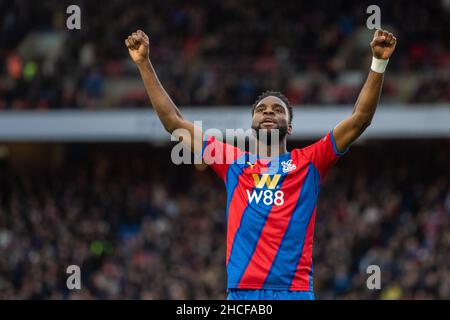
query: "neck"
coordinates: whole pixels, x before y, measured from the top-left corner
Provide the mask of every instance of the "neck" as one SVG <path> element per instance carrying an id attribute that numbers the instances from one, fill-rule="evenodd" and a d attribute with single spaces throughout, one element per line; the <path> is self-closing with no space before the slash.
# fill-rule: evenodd
<path id="1" fill-rule="evenodd" d="M 257 148 L 256 153 L 258 156 L 267 157 L 274 157 L 278 156 L 287 152 L 286 141 L 286 139 L 282 139 L 278 144 L 279 145 L 267 145 L 267 144 L 263 142 L 258 140 L 257 143 Z"/>

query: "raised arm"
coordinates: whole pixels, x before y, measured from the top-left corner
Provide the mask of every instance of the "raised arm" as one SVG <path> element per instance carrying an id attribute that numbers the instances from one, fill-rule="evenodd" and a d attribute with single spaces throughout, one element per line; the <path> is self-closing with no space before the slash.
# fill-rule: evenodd
<path id="1" fill-rule="evenodd" d="M 181 139 L 193 151 L 200 153 L 202 146 L 202 132 L 200 128 L 194 126 L 194 124 L 184 119 L 180 111 L 165 90 L 160 82 L 149 58 L 149 38 L 143 31 L 139 30 L 128 37 L 125 41 L 127 48 L 132 59 L 138 68 L 151 103 L 166 131 Z"/>
<path id="2" fill-rule="evenodd" d="M 372 49 L 373 57 L 372 65 L 365 83 L 359 95 L 354 107 L 352 114 L 347 118 L 339 123 L 333 130 L 333 134 L 338 151 L 341 152 L 348 148 L 365 130 L 370 124 L 376 110 L 383 85 L 384 71 L 389 59 L 394 51 L 397 41 L 393 34 L 382 30 L 377 30 L 370 45 Z"/>

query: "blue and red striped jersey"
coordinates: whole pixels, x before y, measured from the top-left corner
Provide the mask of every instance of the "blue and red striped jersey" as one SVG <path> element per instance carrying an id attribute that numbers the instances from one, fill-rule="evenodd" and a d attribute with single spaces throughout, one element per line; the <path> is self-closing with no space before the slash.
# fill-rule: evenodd
<path id="1" fill-rule="evenodd" d="M 313 271 L 312 254 L 316 208 L 320 185 L 329 169 L 342 154 L 337 151 L 332 130 L 322 138 L 308 147 L 293 150 L 277 157 L 267 158 L 257 156 L 220 141 L 210 136 L 205 136 L 202 152 L 203 159 L 218 175 L 225 182 L 227 193 L 227 241 L 226 260 L 228 279 L 228 288 L 253 289 L 276 289 L 300 291 L 313 291 L 312 276 Z"/>

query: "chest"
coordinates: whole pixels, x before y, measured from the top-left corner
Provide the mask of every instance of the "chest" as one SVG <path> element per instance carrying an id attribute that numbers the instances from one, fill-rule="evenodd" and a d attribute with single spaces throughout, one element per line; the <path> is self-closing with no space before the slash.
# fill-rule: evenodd
<path id="1" fill-rule="evenodd" d="M 235 165 L 230 168 L 229 177 L 231 177 L 241 189 L 269 190 L 273 190 L 273 191 L 282 189 L 287 191 L 299 188 L 303 183 L 310 168 L 310 163 L 306 161 L 296 161 L 291 159 L 276 161 L 266 161 L 257 159 L 256 161 L 246 161 L 246 164 Z"/>

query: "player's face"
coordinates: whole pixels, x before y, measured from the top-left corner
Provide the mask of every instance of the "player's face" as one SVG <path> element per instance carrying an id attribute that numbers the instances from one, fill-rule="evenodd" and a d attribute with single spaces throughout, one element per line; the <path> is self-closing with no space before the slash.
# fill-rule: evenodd
<path id="1" fill-rule="evenodd" d="M 279 134 L 280 140 L 285 138 L 287 134 L 290 134 L 292 130 L 292 126 L 289 122 L 289 116 L 288 109 L 286 105 L 280 98 L 273 96 L 268 96 L 260 101 L 256 107 L 255 106 L 252 122 L 252 129 L 256 130 L 257 136 L 259 138 L 259 130 L 268 130 L 269 136 L 273 130 L 279 130 Z"/>

